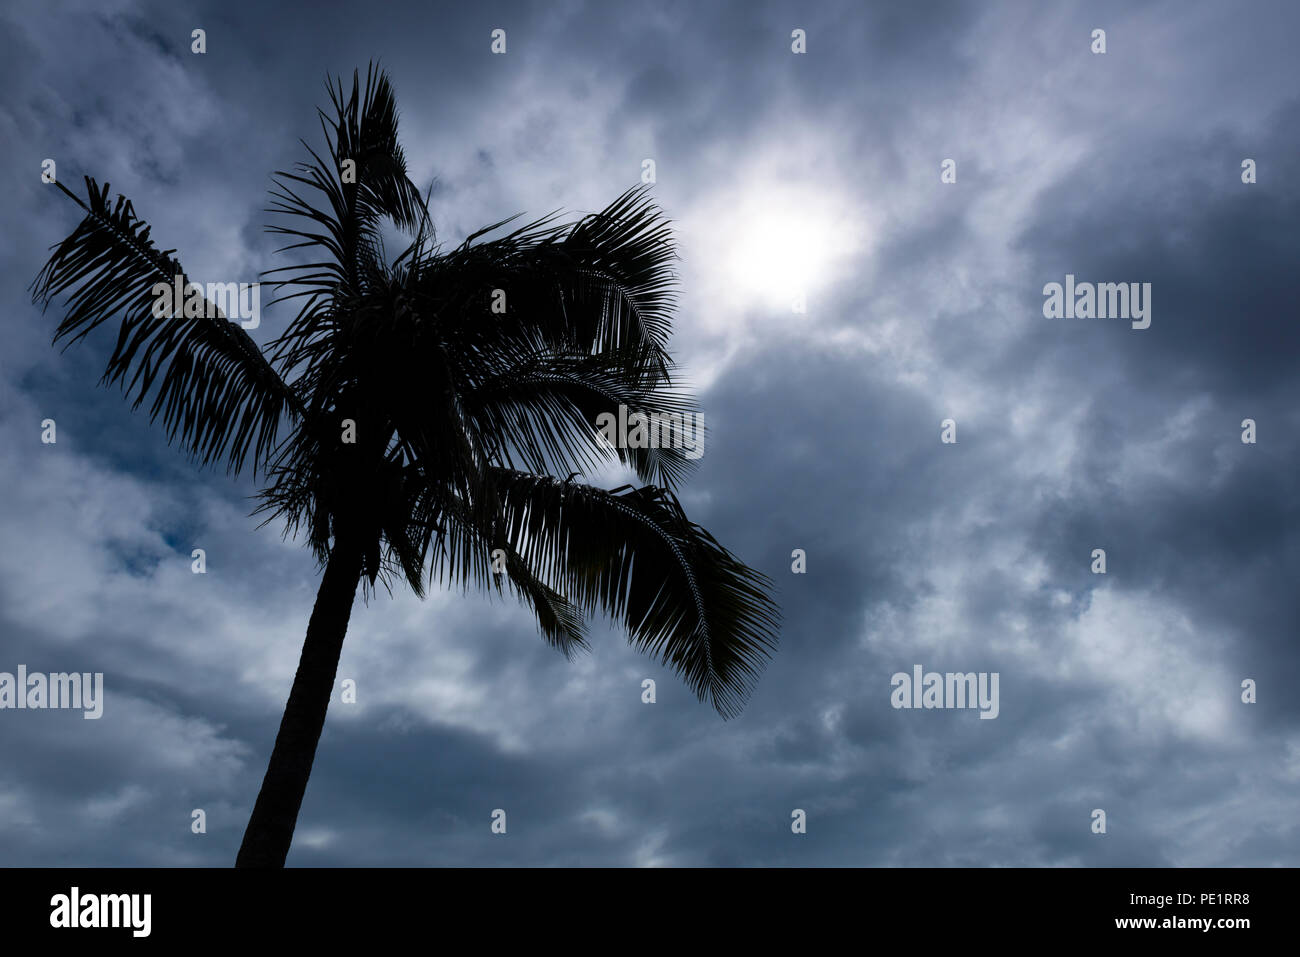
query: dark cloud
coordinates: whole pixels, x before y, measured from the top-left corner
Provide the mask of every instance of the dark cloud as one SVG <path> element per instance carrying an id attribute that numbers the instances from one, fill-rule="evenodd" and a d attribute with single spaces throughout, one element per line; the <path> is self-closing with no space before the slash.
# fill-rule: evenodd
<path id="1" fill-rule="evenodd" d="M 278 263 L 263 228 L 268 180 L 318 142 L 324 78 L 381 58 L 396 83 L 412 175 L 432 189 L 440 236 L 448 241 L 513 212 L 595 208 L 635 181 L 649 156 L 683 245 L 676 352 L 700 384 L 709 442 L 683 499 L 692 517 L 774 582 L 784 617 L 780 648 L 742 716 L 726 723 L 601 622 L 590 654 L 570 663 L 545 646 L 522 609 L 480 595 L 380 596 L 356 607 L 339 674 L 357 680 L 357 704 L 333 703 L 289 862 L 296 865 L 1295 865 L 1300 847 L 1292 801 L 1300 766 L 1296 484 L 1297 119 L 1290 4 L 1262 4 L 1248 18 L 1212 4 L 653 4 L 164 4 L 125 1 L 51 11 L 33 3 L 3 13 L 7 198 L 0 283 L 9 304 L 0 388 L 1 669 L 104 671 L 106 714 L 0 711 L 0 856 L 34 866 L 231 864 L 269 754 L 319 578 L 309 553 L 248 518 L 254 484 L 195 469 L 98 379 L 110 331 L 61 356 L 48 346 L 55 315 L 28 306 L 27 284 L 76 216 L 38 177 L 42 158 L 56 157 L 65 182 L 90 174 L 121 189 L 196 275 L 249 279 Z M 890 677 L 917 664 L 932 670 L 1000 674 L 1000 715 L 890 707 Z M 1153 325 L 1042 318 L 1044 282 L 1151 281 Z M 821 258 L 805 315 L 771 300 L 764 273 Z M 779 241 L 806 220 L 833 237 L 815 253 Z M 265 343 L 289 314 L 276 306 L 255 335 Z M 735 271 L 736 247 L 763 258 L 763 270 Z M 1093 27 L 1109 32 L 1105 58 L 1087 52 Z M 42 418 L 58 420 L 58 445 L 39 443 Z M 508 30 L 507 56 L 487 52 L 495 27 Z M 808 54 L 789 53 L 793 28 L 808 30 Z M 207 30 L 208 54 L 188 52 L 193 28 Z M 1239 182 L 1245 156 L 1259 163 L 1258 184 Z M 207 550 L 208 574 L 190 573 L 193 547 Z M 1258 681 L 1258 704 L 1240 703 L 1242 679 Z M 1095 547 L 1107 549 L 1107 575 L 1089 571 Z M 1107 834 L 1090 832 L 1092 809 L 1107 810 Z M 952 157 L 959 182 L 940 183 L 940 161 Z M 1258 422 L 1258 444 L 1239 441 L 1246 417 Z M 190 833 L 193 809 L 207 811 L 207 834 Z M 495 808 L 507 811 L 507 835 L 488 829 Z M 641 703 L 642 679 L 657 681 L 657 703 Z M 791 573 L 793 549 L 807 551 L 807 574 Z M 807 834 L 790 833 L 793 810 L 807 812 Z M 939 441 L 946 418 L 957 420 L 957 444 Z M 774 234 L 775 254 L 745 241 Z"/>

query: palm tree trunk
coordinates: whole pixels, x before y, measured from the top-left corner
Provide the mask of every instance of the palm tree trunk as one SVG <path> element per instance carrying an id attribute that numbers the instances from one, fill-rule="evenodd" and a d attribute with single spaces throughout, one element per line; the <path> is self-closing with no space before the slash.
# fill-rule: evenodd
<path id="1" fill-rule="evenodd" d="M 362 567 L 361 550 L 342 546 L 336 541 L 322 577 L 298 667 L 268 767 L 237 856 L 236 867 L 280 868 L 284 866 L 327 712 L 339 660 Z"/>

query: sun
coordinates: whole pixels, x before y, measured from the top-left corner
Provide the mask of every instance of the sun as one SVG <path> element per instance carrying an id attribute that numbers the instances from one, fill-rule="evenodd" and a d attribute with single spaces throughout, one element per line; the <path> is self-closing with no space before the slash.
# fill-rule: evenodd
<path id="1" fill-rule="evenodd" d="M 725 253 L 722 274 L 742 300 L 756 301 L 765 306 L 790 308 L 791 302 L 821 290 L 833 278 L 843 258 L 858 246 L 851 228 L 845 224 L 831 197 L 813 190 L 759 190 L 744 199 L 726 219 L 729 240 Z"/>
<path id="2" fill-rule="evenodd" d="M 742 226 L 730 256 L 729 271 L 739 288 L 766 299 L 790 299 L 821 282 L 831 250 L 827 248 L 827 238 L 816 222 L 797 213 L 761 212 Z"/>

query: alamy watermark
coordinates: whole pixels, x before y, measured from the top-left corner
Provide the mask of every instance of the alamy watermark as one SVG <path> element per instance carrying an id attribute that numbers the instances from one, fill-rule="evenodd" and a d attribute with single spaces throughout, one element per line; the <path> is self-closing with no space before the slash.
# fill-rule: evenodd
<path id="1" fill-rule="evenodd" d="M 1095 284 L 1090 282 L 1075 283 L 1074 274 L 1066 274 L 1065 283 L 1049 282 L 1043 288 L 1044 301 L 1043 314 L 1045 318 L 1090 318 L 1131 320 L 1132 329 L 1146 330 L 1151 325 L 1151 304 L 1152 286 L 1150 282 L 1116 283 L 1112 282 Z"/>
<path id="2" fill-rule="evenodd" d="M 137 938 L 148 937 L 151 932 L 151 894 L 82 894 L 78 886 L 71 886 L 69 894 L 55 894 L 50 901 L 51 906 L 50 925 L 55 928 L 127 928 L 132 930 L 132 935 Z"/>
<path id="3" fill-rule="evenodd" d="M 25 665 L 19 664 L 16 673 L 0 672 L 0 709 L 83 709 L 83 719 L 89 720 L 102 718 L 104 701 L 103 690 L 103 673 L 34 673 L 29 675 Z"/>
<path id="4" fill-rule="evenodd" d="M 183 277 L 178 275 L 171 284 L 159 282 L 150 290 L 155 299 L 151 312 L 155 318 L 171 318 L 180 315 L 186 318 L 224 318 L 245 320 L 239 323 L 244 329 L 256 329 L 260 323 L 260 283 L 209 283 L 205 286 L 197 283 L 185 283 Z"/>
<path id="5" fill-rule="evenodd" d="M 1000 712 L 999 695 L 999 673 L 950 673 L 924 672 L 921 664 L 916 664 L 911 675 L 904 672 L 895 673 L 891 679 L 891 704 L 896 709 L 925 708 L 979 708 L 981 719 L 995 719 Z"/>
<path id="6" fill-rule="evenodd" d="M 596 426 L 604 443 L 609 447 L 629 449 L 658 448 L 681 448 L 686 459 L 696 460 L 702 456 L 704 449 L 703 413 L 688 413 L 630 412 L 626 405 L 620 403 L 617 416 L 611 412 L 600 413 L 596 418 Z"/>

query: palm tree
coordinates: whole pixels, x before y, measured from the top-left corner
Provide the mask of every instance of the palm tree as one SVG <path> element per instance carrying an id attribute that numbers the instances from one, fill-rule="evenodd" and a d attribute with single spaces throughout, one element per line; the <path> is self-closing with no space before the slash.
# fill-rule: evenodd
<path id="1" fill-rule="evenodd" d="M 674 302 L 673 247 L 668 223 L 639 186 L 599 212 L 564 223 L 554 214 L 503 232 L 516 217 L 493 224 L 448 250 L 435 242 L 427 202 L 407 175 L 388 76 L 371 66 L 363 90 L 355 72 L 349 94 L 340 79 L 327 84 L 333 114 L 319 111 L 328 153 L 275 175 L 271 212 L 291 218 L 270 230 L 287 237 L 300 262 L 268 272 L 281 300 L 299 300 L 297 315 L 265 350 L 215 306 L 207 315 L 155 314 L 155 283 L 189 282 L 171 250 L 158 251 L 131 203 L 87 176 L 85 199 L 58 184 L 85 212 L 80 224 L 55 250 L 33 284 L 33 300 L 46 306 L 62 293 L 65 313 L 53 337 L 67 346 L 112 319 L 118 335 L 103 378 L 162 423 L 169 439 L 198 463 L 262 477 L 256 510 L 308 543 L 324 569 L 299 663 L 268 767 L 235 866 L 283 867 L 322 730 L 355 595 L 403 581 L 422 597 L 426 582 L 507 590 L 533 609 L 543 638 L 567 656 L 587 646 L 586 617 L 602 611 L 624 627 L 633 646 L 667 664 L 724 718 L 736 714 L 775 647 L 778 616 L 766 577 L 746 566 L 685 515 L 673 492 L 693 464 L 679 447 L 621 448 L 601 436 L 596 417 L 623 405 L 646 414 L 685 414 L 692 404 L 675 383 L 667 345 Z M 617 460 L 647 485 L 603 490 L 575 479 Z M 410 239 L 401 255 L 388 259 L 381 236 L 385 226 Z"/>

